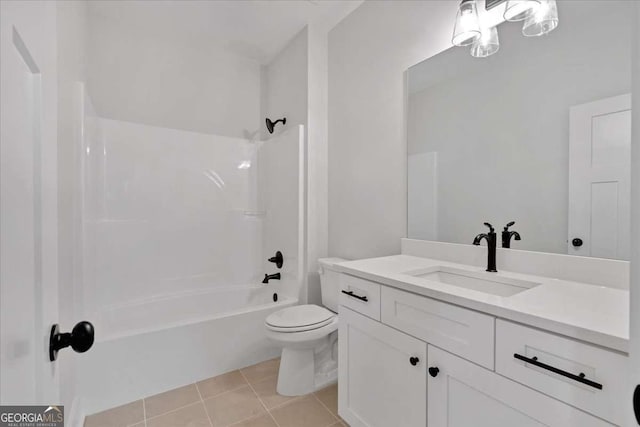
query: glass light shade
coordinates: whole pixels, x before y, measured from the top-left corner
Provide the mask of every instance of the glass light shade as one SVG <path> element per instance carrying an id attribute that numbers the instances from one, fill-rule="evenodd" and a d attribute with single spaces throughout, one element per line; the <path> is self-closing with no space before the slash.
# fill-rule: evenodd
<path id="1" fill-rule="evenodd" d="M 529 37 L 541 36 L 547 34 L 555 29 L 558 25 L 559 21 L 556 0 L 542 0 L 541 4 L 537 11 L 526 19 L 523 28 L 523 35 Z"/>
<path id="2" fill-rule="evenodd" d="M 499 50 L 499 41 L 497 28 L 496 26 L 488 28 L 482 28 L 481 32 L 481 36 L 474 43 L 471 48 L 471 54 L 473 57 L 482 58 L 487 57 L 495 53 Z"/>
<path id="3" fill-rule="evenodd" d="M 505 7 L 504 17 L 506 21 L 512 22 L 521 21 L 532 15 L 540 6 L 540 0 L 508 0 Z"/>
<path id="4" fill-rule="evenodd" d="M 475 0 L 462 0 L 459 6 L 455 24 L 452 42 L 455 46 L 465 46 L 473 43 L 481 36 L 479 21 Z"/>

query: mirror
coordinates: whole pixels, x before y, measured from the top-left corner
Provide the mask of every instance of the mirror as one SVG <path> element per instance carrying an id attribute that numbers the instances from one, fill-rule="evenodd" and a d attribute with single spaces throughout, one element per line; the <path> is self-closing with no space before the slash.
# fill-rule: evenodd
<path id="1" fill-rule="evenodd" d="M 483 222 L 491 222 L 499 235 L 507 223 L 516 221 L 510 230 L 519 232 L 521 240 L 510 240 L 510 247 L 515 249 L 620 259 L 629 258 L 631 102 L 631 54 L 633 1 L 580 1 L 558 2 L 559 27 L 544 37 L 526 37 L 522 36 L 522 23 L 503 23 L 498 27 L 500 50 L 489 58 L 472 58 L 467 47 L 453 47 L 410 68 L 407 73 L 408 199 L 408 238 L 470 244 L 476 235 L 486 231 Z"/>

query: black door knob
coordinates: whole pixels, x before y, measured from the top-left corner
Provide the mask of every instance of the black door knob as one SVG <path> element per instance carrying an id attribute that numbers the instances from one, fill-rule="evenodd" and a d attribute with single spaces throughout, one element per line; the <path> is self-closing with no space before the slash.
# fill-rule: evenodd
<path id="1" fill-rule="evenodd" d="M 71 333 L 59 333 L 59 324 L 54 324 L 51 329 L 49 345 L 49 357 L 50 361 L 56 361 L 58 351 L 69 346 L 71 346 L 73 350 L 79 353 L 85 352 L 91 348 L 94 342 L 94 327 L 89 321 L 82 321 L 74 326 Z"/>
<path id="2" fill-rule="evenodd" d="M 430 375 L 430 376 L 435 377 L 437 376 L 439 372 L 439 368 L 435 367 L 431 367 L 427 369 L 429 370 L 428 371 Z"/>
<path id="3" fill-rule="evenodd" d="M 572 241 L 572 245 L 575 247 L 581 247 L 583 244 L 583 240 L 579 238 L 574 238 Z"/>
<path id="4" fill-rule="evenodd" d="M 409 361 L 412 366 L 416 366 L 419 362 L 419 358 L 417 357 L 410 357 Z"/>

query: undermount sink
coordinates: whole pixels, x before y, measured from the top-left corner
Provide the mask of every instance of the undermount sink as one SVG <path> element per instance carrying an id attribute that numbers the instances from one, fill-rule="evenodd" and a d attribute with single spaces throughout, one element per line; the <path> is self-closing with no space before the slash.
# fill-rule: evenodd
<path id="1" fill-rule="evenodd" d="M 539 285 L 539 283 L 502 276 L 498 273 L 480 272 L 471 271 L 443 266 L 437 266 L 430 268 L 415 272 L 405 273 L 411 276 L 455 286 L 504 297 L 512 296 L 532 288 Z"/>

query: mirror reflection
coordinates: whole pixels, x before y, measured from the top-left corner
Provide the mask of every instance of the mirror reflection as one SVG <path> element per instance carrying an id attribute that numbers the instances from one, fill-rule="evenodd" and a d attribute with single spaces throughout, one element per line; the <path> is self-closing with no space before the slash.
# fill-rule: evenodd
<path id="1" fill-rule="evenodd" d="M 515 249 L 620 259 L 629 258 L 629 223 L 631 112 L 631 51 L 633 1 L 571 1 L 557 4 L 561 23 L 553 32 L 541 37 L 523 37 L 521 23 L 504 23 L 499 26 L 500 46 L 498 53 L 486 58 L 473 58 L 468 47 L 454 47 L 408 69 L 408 238 L 470 244 L 477 234 L 485 231 L 484 221 L 491 223 L 499 235 L 497 244 Z"/>

